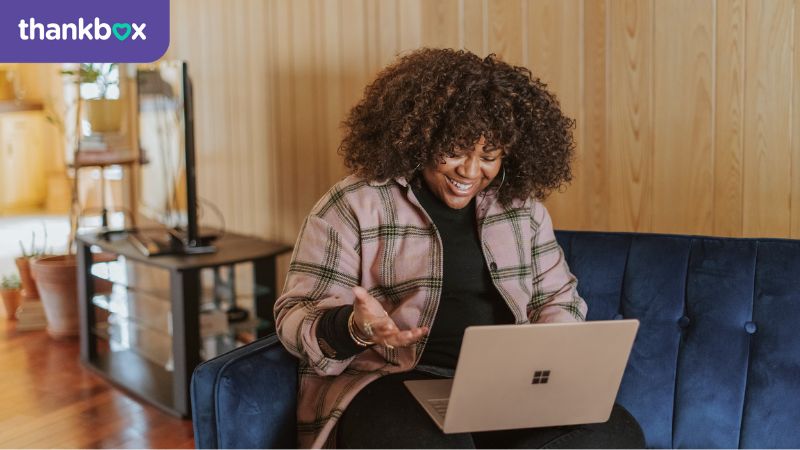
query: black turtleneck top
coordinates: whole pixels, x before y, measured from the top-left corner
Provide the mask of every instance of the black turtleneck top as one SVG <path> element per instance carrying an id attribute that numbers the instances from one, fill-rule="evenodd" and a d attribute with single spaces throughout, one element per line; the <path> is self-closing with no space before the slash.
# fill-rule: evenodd
<path id="1" fill-rule="evenodd" d="M 443 245 L 443 288 L 439 306 L 422 355 L 418 364 L 448 368 L 455 368 L 466 327 L 474 325 L 514 324 L 513 314 L 493 284 L 481 246 L 476 215 L 476 202 L 475 198 L 463 209 L 452 209 L 435 196 L 424 181 L 422 186 L 412 188 L 415 195 L 436 226 Z"/>

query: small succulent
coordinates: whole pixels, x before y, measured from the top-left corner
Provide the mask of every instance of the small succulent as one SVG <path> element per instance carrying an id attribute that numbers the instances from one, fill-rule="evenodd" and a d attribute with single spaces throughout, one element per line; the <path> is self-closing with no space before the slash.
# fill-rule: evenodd
<path id="1" fill-rule="evenodd" d="M 21 283 L 18 274 L 12 274 L 10 275 L 6 275 L 2 276 L 2 280 L 0 282 L 0 287 L 3 289 L 7 289 L 11 290 L 16 289 L 20 289 Z"/>

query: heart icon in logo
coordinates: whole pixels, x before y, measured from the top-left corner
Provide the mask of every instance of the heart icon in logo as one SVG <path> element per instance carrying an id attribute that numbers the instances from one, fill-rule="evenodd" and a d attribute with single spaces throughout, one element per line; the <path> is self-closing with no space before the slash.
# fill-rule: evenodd
<path id="1" fill-rule="evenodd" d="M 128 38 L 131 33 L 131 25 L 128 23 L 114 23 L 112 27 L 113 33 L 119 41 L 123 41 Z"/>

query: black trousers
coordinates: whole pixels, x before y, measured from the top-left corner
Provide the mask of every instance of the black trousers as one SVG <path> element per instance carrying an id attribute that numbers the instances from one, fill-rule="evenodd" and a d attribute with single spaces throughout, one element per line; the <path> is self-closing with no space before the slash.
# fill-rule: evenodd
<path id="1" fill-rule="evenodd" d="M 645 441 L 641 429 L 635 419 L 621 405 L 614 405 L 610 419 L 605 423 L 581 425 L 469 433 L 443 434 L 401 382 L 405 380 L 442 378 L 427 373 L 415 371 L 385 376 L 369 385 L 359 393 L 340 418 L 337 433 L 337 444 L 339 448 L 565 448 L 645 448 Z"/>

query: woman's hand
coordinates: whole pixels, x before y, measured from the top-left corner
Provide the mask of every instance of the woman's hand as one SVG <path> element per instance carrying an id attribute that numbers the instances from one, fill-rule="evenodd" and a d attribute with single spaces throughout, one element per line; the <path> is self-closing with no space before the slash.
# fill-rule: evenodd
<path id="1" fill-rule="evenodd" d="M 389 347 L 402 347 L 414 344 L 428 332 L 428 327 L 416 327 L 409 330 L 400 330 L 379 302 L 362 287 L 357 286 L 352 289 L 356 297 L 354 304 L 353 319 L 356 330 L 361 338 Z"/>

